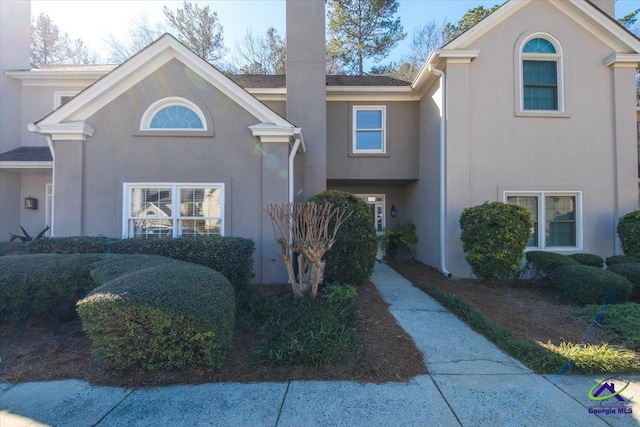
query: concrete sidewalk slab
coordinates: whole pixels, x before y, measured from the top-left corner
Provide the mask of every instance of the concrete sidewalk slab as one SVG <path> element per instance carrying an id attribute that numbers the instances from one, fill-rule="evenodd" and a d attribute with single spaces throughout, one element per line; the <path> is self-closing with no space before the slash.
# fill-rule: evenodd
<path id="1" fill-rule="evenodd" d="M 390 310 L 399 324 L 413 339 L 417 347 L 423 352 L 425 363 L 430 373 L 449 374 L 483 373 L 488 374 L 507 374 L 528 373 L 532 372 L 519 362 L 504 353 L 483 336 L 473 331 L 453 314 L 446 312 L 418 311 Z"/>
<path id="2" fill-rule="evenodd" d="M 538 375 L 470 375 L 431 375 L 441 392 L 464 426 L 509 426 L 562 427 L 606 426 L 607 424 L 598 417 L 588 413 L 587 409 L 544 378 Z"/>
<path id="3" fill-rule="evenodd" d="M 405 383 L 367 384 L 351 382 L 307 382 L 297 381 L 291 383 L 282 410 L 278 426 L 387 426 L 399 425 L 414 426 L 456 426 L 460 425 L 429 376 L 419 376 L 416 380 Z"/>
<path id="4" fill-rule="evenodd" d="M 0 383 L 0 392 L 1 392 L 8 389 L 12 386 L 12 384 L 6 383 Z"/>
<path id="5" fill-rule="evenodd" d="M 386 302 L 390 304 L 390 309 L 441 311 L 444 312 L 446 309 L 407 280 L 386 264 L 376 263 L 374 271 L 371 280 L 375 285 L 380 294 Z"/>
<path id="6" fill-rule="evenodd" d="M 257 383 L 251 384 L 229 383 L 218 383 L 189 386 L 172 386 L 136 390 L 121 404 L 100 422 L 99 427 L 148 426 L 275 426 L 287 387 L 287 383 Z"/>
<path id="7" fill-rule="evenodd" d="M 60 381 L 23 383 L 18 384 L 3 392 L 0 396 L 0 427 L 10 427 L 31 426 L 40 424 L 45 425 L 77 427 L 94 425 L 112 409 L 130 394 L 132 390 L 107 387 L 92 386 L 83 381 L 77 380 L 65 380 Z"/>
<path id="8" fill-rule="evenodd" d="M 545 378 L 585 407 L 585 411 L 588 412 L 588 408 L 592 408 L 593 412 L 592 416 L 598 416 L 612 426 L 629 427 L 636 427 L 640 425 L 640 388 L 640 376 L 632 376 L 620 375 L 611 377 L 607 376 L 555 375 L 544 375 Z M 622 400 L 614 398 L 598 401 L 591 401 L 588 396 L 591 389 L 603 381 L 613 385 L 616 392 L 624 389 L 620 394 Z M 602 396 L 610 395 L 609 391 Z"/>

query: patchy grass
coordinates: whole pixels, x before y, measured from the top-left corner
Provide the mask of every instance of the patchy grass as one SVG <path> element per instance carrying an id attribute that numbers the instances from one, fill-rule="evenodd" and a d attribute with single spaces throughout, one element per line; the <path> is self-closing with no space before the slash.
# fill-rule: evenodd
<path id="1" fill-rule="evenodd" d="M 624 304 L 620 304 L 600 306 L 588 306 L 583 312 L 596 322 L 604 327 L 609 329 L 617 334 L 620 338 L 620 344 L 631 349 L 640 350 L 640 304 L 634 303 L 628 303 Z"/>

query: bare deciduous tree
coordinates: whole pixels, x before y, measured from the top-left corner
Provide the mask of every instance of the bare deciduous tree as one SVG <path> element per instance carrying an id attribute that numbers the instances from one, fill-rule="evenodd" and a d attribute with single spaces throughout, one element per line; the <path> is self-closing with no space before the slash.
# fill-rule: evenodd
<path id="1" fill-rule="evenodd" d="M 322 258 L 335 242 L 336 235 L 341 225 L 350 216 L 344 210 L 332 207 L 330 203 L 326 202 L 320 205 L 312 203 L 280 204 L 268 204 L 263 208 L 270 217 L 278 248 L 279 255 L 285 264 L 295 297 L 300 297 L 306 294 L 310 294 L 312 298 L 316 298 L 319 284 L 322 280 L 324 269 L 324 262 Z M 298 272 L 296 277 L 293 262 L 297 262 Z M 330 229 L 331 221 L 335 221 L 334 228 Z"/>
<path id="2" fill-rule="evenodd" d="M 35 65 L 42 64 L 92 64 L 96 62 L 96 55 L 90 51 L 81 39 L 72 40 L 67 33 L 61 32 L 58 27 L 48 15 L 42 13 L 31 23 L 31 63 Z"/>
<path id="3" fill-rule="evenodd" d="M 117 63 L 122 63 L 160 37 L 166 30 L 162 24 L 158 23 L 150 23 L 146 14 L 143 14 L 138 17 L 133 19 L 129 26 L 128 37 L 124 40 L 119 40 L 111 33 L 106 37 L 105 42 L 109 47 L 109 61 Z"/>

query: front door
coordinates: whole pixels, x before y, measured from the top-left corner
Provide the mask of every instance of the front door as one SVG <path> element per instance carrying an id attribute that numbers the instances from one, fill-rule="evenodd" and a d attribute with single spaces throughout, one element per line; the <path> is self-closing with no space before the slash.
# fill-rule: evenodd
<path id="1" fill-rule="evenodd" d="M 384 230 L 386 225 L 385 194 L 358 194 L 357 196 L 363 199 L 369 206 L 375 229 L 378 236 L 384 235 Z M 381 248 L 381 243 L 379 240 L 378 245 L 377 258 L 382 259 L 384 254 Z"/>

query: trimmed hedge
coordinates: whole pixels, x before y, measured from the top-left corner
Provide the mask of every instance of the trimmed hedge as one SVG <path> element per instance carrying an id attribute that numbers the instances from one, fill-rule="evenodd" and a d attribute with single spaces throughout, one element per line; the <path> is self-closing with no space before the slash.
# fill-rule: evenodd
<path id="1" fill-rule="evenodd" d="M 2 241 L 0 244 L 0 256 L 9 255 L 19 255 L 25 253 L 26 248 L 25 247 L 25 243 L 18 241 L 8 242 L 10 241 Z"/>
<path id="2" fill-rule="evenodd" d="M 604 264 L 603 258 L 595 254 L 581 253 L 573 254 L 567 256 L 581 264 L 596 267 L 603 268 Z"/>
<path id="3" fill-rule="evenodd" d="M 308 201 L 319 204 L 330 202 L 332 206 L 344 209 L 348 213 L 352 213 L 342 224 L 337 234 L 335 243 L 325 256 L 326 263 L 324 275 L 324 283 L 340 282 L 354 284 L 360 284 L 369 278 L 373 272 L 374 265 L 376 261 L 377 238 L 370 209 L 366 202 L 354 194 L 335 190 L 329 190 L 311 197 Z M 335 225 L 335 219 L 330 225 L 331 231 Z"/>
<path id="4" fill-rule="evenodd" d="M 632 285 L 631 298 L 636 301 L 640 301 L 640 263 L 624 263 L 620 264 L 615 264 L 608 267 L 608 270 L 612 272 L 620 275 L 626 278 Z"/>
<path id="5" fill-rule="evenodd" d="M 622 247 L 625 254 L 630 255 L 640 255 L 640 210 L 636 210 L 625 215 L 619 220 L 617 227 L 617 232 L 622 244 Z"/>
<path id="6" fill-rule="evenodd" d="M 527 264 L 525 269 L 530 272 L 534 280 L 539 280 L 548 278 L 550 273 L 559 266 L 568 265 L 581 265 L 578 261 L 568 256 L 556 253 L 543 251 L 530 251 L 526 253 L 526 258 Z"/>
<path id="7" fill-rule="evenodd" d="M 103 237 L 75 237 L 45 238 L 29 242 L 26 246 L 26 250 L 30 253 L 55 253 L 59 254 L 90 253 L 137 254 L 157 255 L 168 257 L 205 266 L 222 273 L 233 285 L 240 285 L 247 284 L 254 276 L 252 257 L 255 247 L 254 242 L 249 239 L 233 237 L 209 236 L 204 237 L 185 237 L 173 239 L 122 239 Z"/>
<path id="8" fill-rule="evenodd" d="M 470 264 L 475 275 L 481 278 L 490 279 L 511 279 L 520 268 L 527 242 L 531 234 L 532 223 L 530 214 L 524 207 L 496 202 L 485 202 L 484 204 L 464 209 L 459 222 L 462 231 L 461 238 L 466 260 Z"/>
<path id="9" fill-rule="evenodd" d="M 608 267 L 614 265 L 619 264 L 636 263 L 640 263 L 640 258 L 637 257 L 632 255 L 617 255 L 606 258 L 606 264 Z"/>
<path id="10" fill-rule="evenodd" d="M 554 269 L 549 275 L 549 279 L 569 301 L 584 304 L 622 303 L 627 301 L 630 295 L 632 286 L 630 282 L 620 275 L 600 268 L 590 266 L 578 265 L 563 265 Z"/>
<path id="11" fill-rule="evenodd" d="M 127 370 L 136 369 L 182 368 L 193 366 L 221 366 L 226 358 L 232 340 L 235 317 L 235 300 L 233 287 L 223 275 L 208 268 L 181 262 L 174 262 L 166 265 L 136 271 L 114 279 L 97 288 L 76 304 L 84 327 L 92 341 L 92 350 L 98 363 L 108 369 Z"/>
<path id="12" fill-rule="evenodd" d="M 69 320 L 75 316 L 75 303 L 82 298 L 92 289 L 97 286 L 90 274 L 94 262 L 100 259 L 100 255 L 88 254 L 70 256 L 66 255 L 46 254 L 37 255 L 10 255 L 0 257 L 0 320 L 21 320 L 31 316 L 39 316 L 46 315 L 62 321 Z"/>

